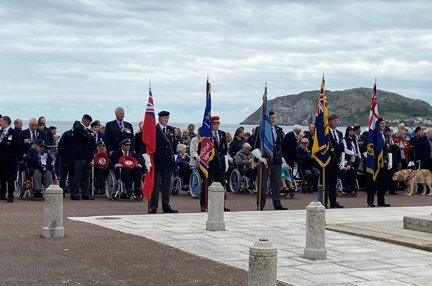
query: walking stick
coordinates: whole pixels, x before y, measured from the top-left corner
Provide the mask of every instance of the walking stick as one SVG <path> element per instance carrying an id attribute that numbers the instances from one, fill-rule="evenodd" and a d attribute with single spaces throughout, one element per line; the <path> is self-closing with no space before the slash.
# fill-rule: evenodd
<path id="1" fill-rule="evenodd" d="M 92 169 L 91 172 L 92 170 L 91 186 L 92 197 L 94 197 L 95 193 L 95 186 L 94 188 L 95 182 L 95 169 L 94 165 L 92 165 Z"/>

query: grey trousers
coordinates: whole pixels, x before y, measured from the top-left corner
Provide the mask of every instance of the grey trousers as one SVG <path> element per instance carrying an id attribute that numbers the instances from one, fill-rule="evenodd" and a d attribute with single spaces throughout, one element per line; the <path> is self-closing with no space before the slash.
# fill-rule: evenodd
<path id="1" fill-rule="evenodd" d="M 34 189 L 37 190 L 41 190 L 43 189 L 42 184 L 42 182 L 45 187 L 49 187 L 52 183 L 52 174 L 50 171 L 46 171 L 42 173 L 38 170 L 35 170 L 34 173 L 33 177 L 34 179 Z"/>
<path id="2" fill-rule="evenodd" d="M 272 191 L 272 198 L 274 207 L 279 206 L 281 197 L 280 194 L 280 188 L 281 168 L 281 164 L 272 164 L 267 167 L 269 168 L 263 167 L 262 171 L 261 190 L 261 202 L 259 206 L 262 208 L 264 208 L 266 201 L 266 195 L 267 191 L 268 179 L 270 179 L 270 187 Z M 259 204 L 257 195 L 257 205 Z"/>

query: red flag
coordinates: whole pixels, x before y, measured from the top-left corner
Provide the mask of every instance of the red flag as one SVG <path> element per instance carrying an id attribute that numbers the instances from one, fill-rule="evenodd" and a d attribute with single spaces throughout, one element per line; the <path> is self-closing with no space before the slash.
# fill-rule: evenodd
<path id="1" fill-rule="evenodd" d="M 150 170 L 148 170 L 145 179 L 142 189 L 143 195 L 148 201 L 152 195 L 154 184 L 154 164 L 153 155 L 155 151 L 156 147 L 156 124 L 154 110 L 154 104 L 151 89 L 149 86 L 149 95 L 148 102 L 145 113 L 144 117 L 142 137 L 142 141 L 146 146 L 146 153 L 150 156 L 151 166 Z"/>

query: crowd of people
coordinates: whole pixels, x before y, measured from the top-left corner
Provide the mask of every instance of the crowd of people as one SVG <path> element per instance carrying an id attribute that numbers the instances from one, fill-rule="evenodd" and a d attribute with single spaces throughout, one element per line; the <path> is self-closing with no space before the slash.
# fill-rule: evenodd
<path id="1" fill-rule="evenodd" d="M 159 192 L 162 198 L 162 212 L 167 213 L 179 212 L 170 206 L 171 177 L 175 175 L 180 177 L 183 187 L 187 186 L 193 169 L 198 170 L 201 147 L 200 128 L 195 134 L 195 127 L 192 123 L 184 130 L 169 126 L 169 111 L 159 111 L 156 129 L 156 147 L 153 164 L 147 154 L 147 147 L 142 140 L 142 121 L 139 125 L 140 130 L 135 133 L 132 124 L 124 120 L 124 108 L 115 108 L 115 119 L 103 125 L 86 113 L 79 121 L 75 121 L 71 129 L 59 136 L 55 127 L 47 128 L 45 117 L 29 119 L 27 130 L 23 128 L 23 121 L 17 118 L 12 124 L 10 116 L 0 116 L 0 200 L 13 202 L 17 173 L 25 171 L 34 181 L 32 194 L 36 197 L 43 197 L 43 190 L 55 180 L 59 181 L 59 186 L 69 193 L 71 200 L 94 200 L 94 194 L 104 194 L 108 170 L 113 170 L 117 179 L 121 180 L 126 188 L 126 196 L 140 196 L 143 176 L 149 168 L 154 168 L 155 174 L 154 188 L 149 205 L 149 213 L 156 213 L 159 206 Z M 252 152 L 262 146 L 258 126 L 249 132 L 240 127 L 232 135 L 219 129 L 221 117 L 211 116 L 212 141 L 215 153 L 208 167 L 208 184 L 204 184 L 200 193 L 200 207 L 203 212 L 207 210 L 207 192 L 204 188 L 212 182 L 220 182 L 227 191 L 227 179 L 232 166 L 239 168 L 253 183 L 260 173 L 257 200 L 257 209 L 264 210 L 266 202 L 266 191 L 269 187 L 274 210 L 286 210 L 281 201 L 281 192 L 294 188 L 293 168 L 297 169 L 299 175 L 304 182 L 302 192 L 319 192 L 321 184 L 326 191 L 325 206 L 329 208 L 343 208 L 336 200 L 337 195 L 336 186 L 339 179 L 342 186 L 341 193 L 355 196 L 360 189 L 368 193 L 367 203 L 369 207 L 375 207 L 374 198 L 377 193 L 377 206 L 390 206 L 385 201 L 385 193 L 397 194 L 398 184 L 390 179 L 396 171 L 409 168 L 432 169 L 432 129 L 416 127 L 414 136 L 410 138 L 405 125 L 400 123 L 394 135 L 391 127 L 386 125 L 383 119 L 379 119 L 383 143 L 384 162 L 376 180 L 370 180 L 366 174 L 367 131 L 362 132 L 360 125 L 349 126 L 342 132 L 337 129 L 339 121 L 335 114 L 328 116 L 330 155 L 323 179 L 323 170 L 311 154 L 315 133 L 315 124 L 309 124 L 309 130 L 304 130 L 298 125 L 293 126 L 293 130 L 285 134 L 276 123 L 277 116 L 270 111 L 273 154 L 272 158 Z M 89 184 L 90 174 L 94 175 L 93 186 Z M 206 177 L 199 171 L 202 181 Z M 263 167 L 255 169 L 256 164 Z M 225 211 L 231 210 L 225 206 Z"/>

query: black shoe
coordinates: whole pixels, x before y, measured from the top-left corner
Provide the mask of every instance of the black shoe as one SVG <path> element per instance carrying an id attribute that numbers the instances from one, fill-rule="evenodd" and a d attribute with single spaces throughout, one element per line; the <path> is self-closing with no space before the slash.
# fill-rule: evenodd
<path id="1" fill-rule="evenodd" d="M 156 214 L 157 213 L 157 209 L 151 208 L 148 213 L 151 214 Z"/>
<path id="2" fill-rule="evenodd" d="M 207 209 L 205 207 L 201 207 L 201 212 L 207 212 Z"/>
<path id="3" fill-rule="evenodd" d="M 377 207 L 373 204 L 368 204 L 368 207 Z"/>
<path id="4" fill-rule="evenodd" d="M 79 196 L 71 196 L 71 200 L 81 200 L 81 197 Z"/>
<path id="5" fill-rule="evenodd" d="M 224 212 L 230 212 L 230 209 L 225 207 L 224 208 Z"/>
<path id="6" fill-rule="evenodd" d="M 83 195 L 82 200 L 95 200 L 95 198 L 91 196 L 84 196 Z"/>
<path id="7" fill-rule="evenodd" d="M 383 203 L 385 204 L 379 204 L 378 207 L 390 207 L 390 204 L 389 204 Z"/>
<path id="8" fill-rule="evenodd" d="M 344 206 L 339 204 L 340 203 L 336 202 L 335 207 L 336 208 L 344 208 Z"/>
<path id="9" fill-rule="evenodd" d="M 7 203 L 13 203 L 14 199 L 13 196 L 12 198 L 8 198 L 7 201 Z"/>
<path id="10" fill-rule="evenodd" d="M 277 205 L 279 206 L 275 206 L 274 209 L 277 210 L 288 210 L 288 208 L 281 206 L 283 205 Z"/>
<path id="11" fill-rule="evenodd" d="M 163 210 L 163 213 L 178 213 L 178 210 L 177 210 L 171 208 Z"/>
<path id="12" fill-rule="evenodd" d="M 395 192 L 389 192 L 389 195 L 399 195 Z"/>
<path id="13" fill-rule="evenodd" d="M 6 197 L 4 196 L 0 196 L 0 200 L 6 200 Z"/>

